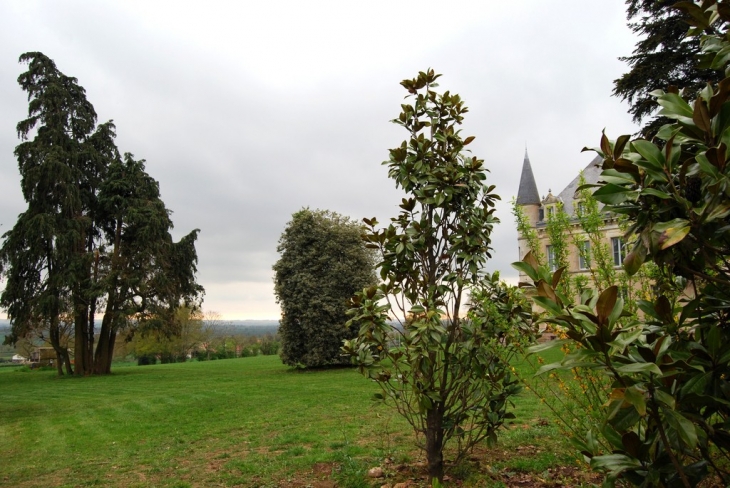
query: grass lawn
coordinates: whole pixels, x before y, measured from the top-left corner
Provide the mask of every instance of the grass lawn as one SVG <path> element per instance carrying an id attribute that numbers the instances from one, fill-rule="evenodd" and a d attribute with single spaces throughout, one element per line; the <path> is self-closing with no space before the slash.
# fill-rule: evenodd
<path id="1" fill-rule="evenodd" d="M 27 487 L 74 486 L 173 487 L 241 486 L 246 487 L 369 487 L 413 479 L 416 487 L 423 474 L 421 454 L 414 448 L 411 429 L 389 408 L 375 405 L 369 398 L 378 388 L 351 369 L 299 372 L 286 368 L 275 355 L 250 358 L 149 366 L 117 366 L 110 377 L 57 378 L 52 371 L 23 372 L 13 368 L 0 368 L 0 486 Z M 464 486 L 510 486 L 509 480 L 527 477 L 535 483 L 519 486 L 553 486 L 563 475 L 557 467 L 575 471 L 574 454 L 539 402 L 527 392 L 517 401 L 517 420 L 502 435 L 499 447 L 478 449 L 470 463 L 450 470 L 452 484 Z M 367 468 L 382 465 L 389 479 L 367 479 Z"/>

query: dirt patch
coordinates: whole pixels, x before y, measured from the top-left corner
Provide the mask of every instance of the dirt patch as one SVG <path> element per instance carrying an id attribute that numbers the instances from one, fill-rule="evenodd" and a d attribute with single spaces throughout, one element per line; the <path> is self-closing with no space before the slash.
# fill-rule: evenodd
<path id="1" fill-rule="evenodd" d="M 292 478 L 285 481 L 281 481 L 278 485 L 279 488 L 338 488 L 336 483 L 331 480 L 314 480 L 314 481 L 303 479 Z"/>
<path id="2" fill-rule="evenodd" d="M 321 476 L 330 477 L 336 464 L 332 463 L 327 463 L 321 462 L 323 463 L 317 463 L 312 467 L 312 471 L 315 476 Z"/>
<path id="3" fill-rule="evenodd" d="M 539 474 L 523 472 L 517 472 L 505 470 L 494 472 L 486 466 L 478 471 L 483 480 L 492 480 L 493 484 L 502 483 L 508 488 L 549 488 L 570 487 L 588 485 L 600 485 L 602 478 L 600 474 L 591 472 L 578 467 L 568 466 L 557 466 Z M 394 470 L 388 474 L 387 482 L 382 485 L 391 488 L 425 488 L 430 486 L 424 464 L 394 466 Z M 458 487 L 463 486 L 479 486 L 479 482 L 465 482 L 455 474 L 445 476 L 444 480 L 446 486 Z"/>
<path id="4" fill-rule="evenodd" d="M 488 482 L 496 485 L 501 483 L 508 488 L 558 488 L 601 484 L 602 476 L 583 467 L 566 465 L 551 467 L 540 473 L 528 472 L 506 468 L 497 470 L 493 466 L 503 460 L 513 458 L 515 454 L 527 457 L 539 454 L 541 450 L 535 446 L 528 445 L 519 447 L 516 451 L 492 450 L 483 450 L 470 457 L 467 468 L 451 466 L 447 467 L 447 475 L 444 480 L 447 487 L 473 487 Z M 387 459 L 378 465 L 383 469 L 384 476 L 376 480 L 368 480 L 374 486 L 392 488 L 430 488 L 425 462 L 421 459 L 410 463 L 399 464 Z M 288 479 L 279 481 L 278 486 L 282 488 L 338 488 L 338 484 L 329 478 L 337 468 L 336 463 L 316 463 L 310 470 L 298 473 Z"/>
<path id="5" fill-rule="evenodd" d="M 206 471 L 209 472 L 216 472 L 220 471 L 222 467 L 227 461 L 228 460 L 226 460 L 222 459 L 218 460 L 209 461 L 206 466 Z"/>
<path id="6" fill-rule="evenodd" d="M 285 480 L 281 480 L 277 485 L 281 488 L 337 488 L 338 486 L 333 480 L 329 479 L 336 466 L 336 463 L 325 463 L 324 462 L 314 464 L 310 471 L 301 473 Z"/>
<path id="7" fill-rule="evenodd" d="M 602 479 L 600 474 L 585 470 L 577 467 L 569 466 L 560 466 L 553 468 L 549 468 L 544 472 L 539 474 L 515 472 L 508 472 L 496 473 L 500 480 L 508 488 L 556 487 L 570 487 L 591 484 L 600 484 Z"/>

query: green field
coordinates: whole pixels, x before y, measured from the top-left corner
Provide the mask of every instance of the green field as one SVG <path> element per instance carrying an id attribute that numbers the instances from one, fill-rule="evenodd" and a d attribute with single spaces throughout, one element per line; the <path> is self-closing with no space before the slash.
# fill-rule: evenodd
<path id="1" fill-rule="evenodd" d="M 248 358 L 139 367 L 131 366 L 116 367 L 111 377 L 57 378 L 53 371 L 23 371 L 12 368 L 0 368 L 0 486 L 29 487 L 74 486 L 165 487 L 229 486 L 368 487 L 412 479 L 416 486 L 423 482 L 422 457 L 413 445 L 410 428 L 389 408 L 375 405 L 370 399 L 377 387 L 351 369 L 299 372 L 284 367 L 275 355 Z M 542 405 L 527 392 L 517 401 L 517 418 L 495 449 L 480 448 L 470 462 L 450 470 L 450 480 L 464 486 L 503 486 L 514 475 L 547 482 L 522 486 L 551 486 L 558 465 L 574 471 L 573 455 Z M 383 465 L 388 479 L 367 479 L 367 468 Z"/>

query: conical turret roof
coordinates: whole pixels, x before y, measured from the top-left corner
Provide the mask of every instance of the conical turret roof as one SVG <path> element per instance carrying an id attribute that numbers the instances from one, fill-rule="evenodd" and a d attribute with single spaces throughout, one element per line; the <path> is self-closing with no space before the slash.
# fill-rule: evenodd
<path id="1" fill-rule="evenodd" d="M 541 202 L 526 148 L 523 164 L 519 187 L 516 203 L 519 205 L 540 205 Z"/>

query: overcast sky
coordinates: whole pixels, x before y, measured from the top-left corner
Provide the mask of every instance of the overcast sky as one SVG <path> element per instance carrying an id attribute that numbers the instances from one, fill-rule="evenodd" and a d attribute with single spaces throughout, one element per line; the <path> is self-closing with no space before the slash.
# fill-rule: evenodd
<path id="1" fill-rule="evenodd" d="M 477 136 L 470 148 L 492 170 L 488 181 L 502 197 L 489 270 L 500 270 L 504 278 L 517 278 L 509 263 L 517 259 L 516 234 L 508 203 L 516 194 L 526 145 L 541 195 L 562 190 L 595 155 L 579 151 L 585 146 L 597 146 L 604 127 L 611 138 L 636 131 L 624 103 L 611 96 L 612 82 L 627 69 L 617 58 L 632 52 L 636 39 L 626 26 L 625 6 L 621 0 L 410 1 L 229 1 L 58 1 L 4 0 L 0 6 L 0 232 L 9 230 L 24 207 L 13 149 L 19 143 L 14 126 L 27 115 L 27 98 L 16 82 L 25 65 L 17 64 L 20 53 L 39 50 L 54 60 L 64 74 L 78 78 L 101 121 L 115 120 L 119 150 L 147 160 L 147 171 L 159 181 L 163 199 L 173 214 L 176 238 L 198 227 L 199 282 L 206 288 L 204 310 L 217 312 L 227 319 L 277 319 L 280 312 L 273 295 L 272 266 L 277 259 L 276 243 L 292 214 L 303 207 L 329 209 L 358 219 L 375 216 L 383 223 L 396 214 L 400 195 L 381 164 L 390 148 L 398 146 L 408 133 L 388 121 L 396 117 L 406 92 L 398 83 L 430 67 L 443 74 L 440 87 L 460 94 L 469 108 L 462 134 Z"/>

